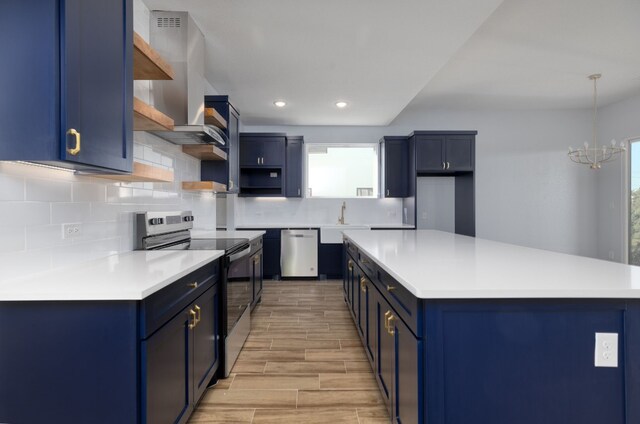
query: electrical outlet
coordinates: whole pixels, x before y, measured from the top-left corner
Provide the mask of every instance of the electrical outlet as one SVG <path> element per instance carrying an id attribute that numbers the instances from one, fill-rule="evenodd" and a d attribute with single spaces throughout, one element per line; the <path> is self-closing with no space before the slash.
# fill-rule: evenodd
<path id="1" fill-rule="evenodd" d="M 73 224 L 62 224 L 63 239 L 65 239 L 77 237 L 81 235 L 82 233 L 82 228 L 81 224 L 77 223 Z"/>
<path id="2" fill-rule="evenodd" d="M 594 363 L 595 367 L 611 367 L 618 368 L 618 333 L 595 333 L 595 359 Z"/>

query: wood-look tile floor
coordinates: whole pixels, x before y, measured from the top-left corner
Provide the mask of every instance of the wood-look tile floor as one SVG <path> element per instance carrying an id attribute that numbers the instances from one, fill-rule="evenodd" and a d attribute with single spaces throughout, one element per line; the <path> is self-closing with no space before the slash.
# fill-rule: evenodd
<path id="1" fill-rule="evenodd" d="M 266 424 L 270 423 L 331 424 L 389 424 L 389 418 L 369 364 L 343 297 L 341 281 L 265 281 L 261 303 L 252 313 L 252 330 L 228 379 L 222 380 L 206 393 L 191 418 L 190 423 L 247 423 Z"/>

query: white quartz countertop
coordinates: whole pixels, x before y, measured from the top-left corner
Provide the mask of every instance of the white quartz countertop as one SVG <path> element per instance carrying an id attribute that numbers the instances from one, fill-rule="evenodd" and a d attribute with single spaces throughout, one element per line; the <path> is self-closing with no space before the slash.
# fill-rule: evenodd
<path id="1" fill-rule="evenodd" d="M 295 224 L 287 223 L 257 223 L 255 224 L 246 224 L 238 225 L 236 229 L 242 229 L 246 228 L 251 229 L 268 229 L 289 228 L 293 229 L 300 228 L 311 228 L 334 227 L 341 225 L 334 222 L 334 224 L 322 223 Z M 361 224 L 349 223 L 344 226 L 345 230 L 348 230 L 350 225 L 353 226 L 374 228 L 395 229 L 414 229 L 415 226 L 408 224 Z"/>
<path id="2" fill-rule="evenodd" d="M 197 230 L 192 230 L 191 233 L 192 238 L 209 239 L 233 239 L 244 238 L 249 239 L 250 242 L 264 235 L 266 231 L 231 231 Z"/>
<path id="3" fill-rule="evenodd" d="M 113 255 L 67 267 L 15 279 L 0 281 L 0 301 L 57 301 L 68 300 L 72 301 L 87 300 L 141 300 L 186 275 L 224 255 L 224 251 L 170 251 L 136 251 Z"/>
<path id="4" fill-rule="evenodd" d="M 429 299 L 535 298 L 640 298 L 640 267 L 530 248 L 431 230 L 411 231 L 346 231 L 345 235 L 369 257 L 418 298 Z"/>

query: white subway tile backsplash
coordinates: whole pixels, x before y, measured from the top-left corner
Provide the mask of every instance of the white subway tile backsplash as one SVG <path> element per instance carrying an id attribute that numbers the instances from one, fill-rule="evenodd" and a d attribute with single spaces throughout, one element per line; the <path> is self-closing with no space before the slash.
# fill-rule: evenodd
<path id="1" fill-rule="evenodd" d="M 0 175 L 0 201 L 23 200 L 25 199 L 25 183 L 24 178 L 16 176 L 8 175 Z"/>
<path id="2" fill-rule="evenodd" d="M 72 182 L 41 179 L 26 179 L 26 196 L 25 200 L 30 201 L 68 202 L 72 201 Z"/>
<path id="3" fill-rule="evenodd" d="M 0 226 L 0 234 L 2 234 L 0 246 L 0 253 L 4 253 L 11 252 L 20 251 L 25 249 L 25 227 L 21 226 Z"/>
<path id="4" fill-rule="evenodd" d="M 24 226 L 48 224 L 50 223 L 51 208 L 50 203 L 42 202 L 2 202 L 0 205 L 0 222 L 9 223 L 16 226 Z"/>
<path id="5" fill-rule="evenodd" d="M 141 155 L 155 164 L 173 169 L 176 179 L 175 183 L 123 182 L 114 182 L 84 175 L 80 176 L 66 172 L 13 163 L 0 163 L 0 222 L 12 223 L 11 227 L 0 230 L 3 235 L 0 245 L 0 278 L 12 278 L 2 271 L 2 264 L 21 264 L 23 274 L 41 271 L 68 264 L 72 257 L 74 261 L 92 259 L 113 253 L 129 251 L 135 248 L 134 229 L 134 216 L 135 212 L 172 210 L 193 210 L 197 228 L 215 229 L 215 197 L 210 194 L 183 192 L 181 188 L 182 176 L 189 176 L 189 180 L 199 180 L 200 166 L 199 161 L 182 153 L 180 146 L 175 146 L 145 132 L 134 132 L 134 156 Z M 82 223 L 82 235 L 63 240 L 62 223 Z"/>
<path id="6" fill-rule="evenodd" d="M 43 225 L 26 227 L 26 248 L 29 250 L 39 249 L 63 245 L 72 243 L 71 238 L 65 239 L 63 237 L 62 224 L 57 224 L 55 225 Z"/>
<path id="7" fill-rule="evenodd" d="M 90 221 L 91 213 L 90 203 L 86 202 L 82 203 L 51 203 L 51 220 L 52 224 L 73 223 Z"/>
<path id="8" fill-rule="evenodd" d="M 73 193 L 72 200 L 75 202 L 104 202 L 106 198 L 106 190 L 110 185 L 101 184 L 94 182 L 77 182 L 73 184 Z"/>

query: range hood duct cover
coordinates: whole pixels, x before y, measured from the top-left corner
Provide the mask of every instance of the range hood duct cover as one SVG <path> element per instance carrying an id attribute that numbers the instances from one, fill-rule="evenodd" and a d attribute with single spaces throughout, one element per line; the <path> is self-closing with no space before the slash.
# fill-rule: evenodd
<path id="1" fill-rule="evenodd" d="M 204 36 L 190 15 L 186 12 L 152 11 L 150 17 L 151 22 L 150 43 L 174 69 L 175 75 L 174 79 L 169 81 L 152 81 L 151 98 L 155 108 L 173 118 L 176 124 L 173 131 L 151 131 L 155 134 L 175 144 L 186 144 L 209 143 L 226 144 L 226 136 L 219 128 L 204 123 L 204 97 L 207 86 L 204 75 L 205 63 L 205 49 Z"/>

